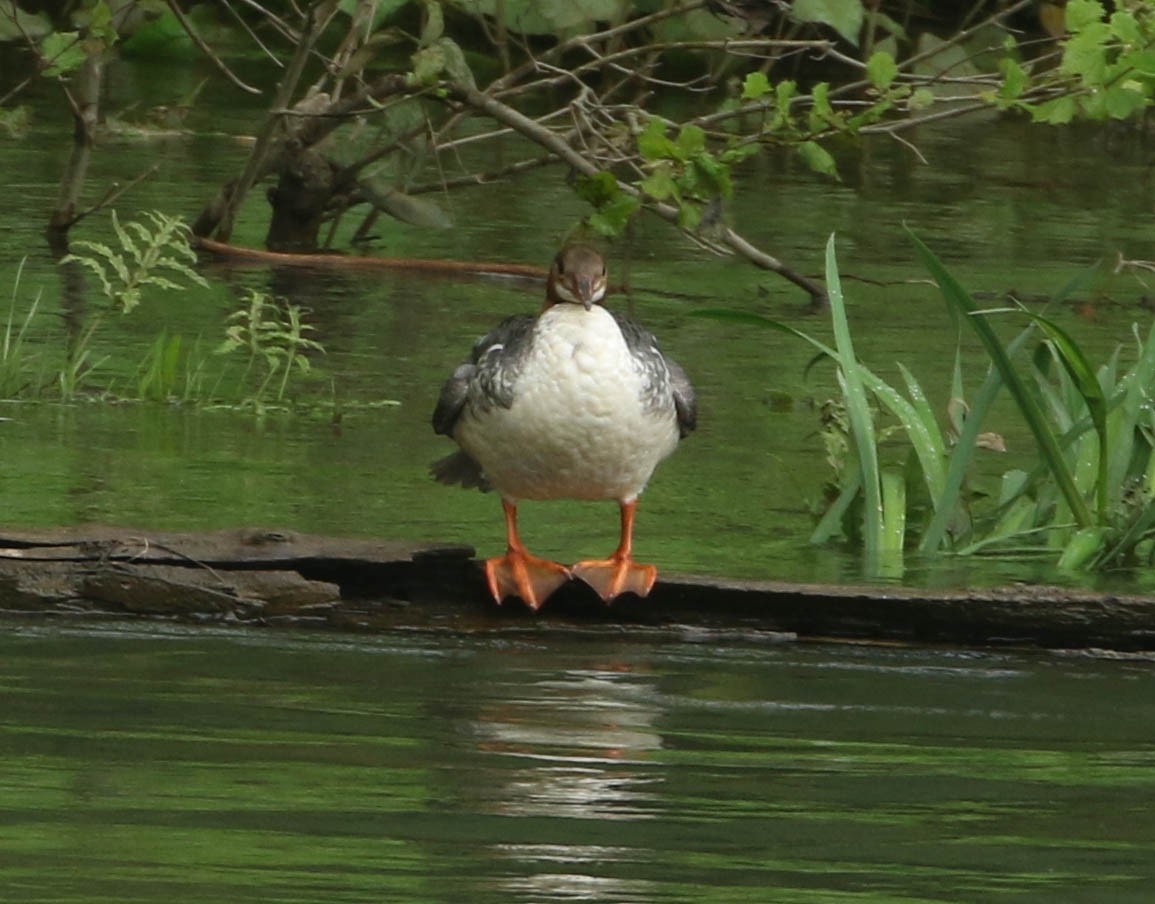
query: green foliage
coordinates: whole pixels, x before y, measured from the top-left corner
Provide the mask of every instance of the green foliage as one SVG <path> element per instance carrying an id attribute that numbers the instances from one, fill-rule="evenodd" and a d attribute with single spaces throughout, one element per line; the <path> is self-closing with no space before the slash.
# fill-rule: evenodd
<path id="1" fill-rule="evenodd" d="M 18 267 L 13 287 L 11 304 L 0 344 L 0 398 L 11 399 L 21 397 L 39 388 L 34 373 L 36 357 L 26 350 L 25 342 L 29 328 L 36 316 L 40 300 L 38 293 L 17 327 L 16 312 L 24 263 L 23 259 Z"/>
<path id="2" fill-rule="evenodd" d="M 31 116 L 29 106 L 21 105 L 10 108 L 0 108 L 0 132 L 4 133 L 11 138 L 22 138 L 27 132 Z"/>
<path id="3" fill-rule="evenodd" d="M 1133 118 L 1149 106 L 1155 89 L 1155 11 L 1147 3 L 1121 7 L 1108 14 L 1103 4 L 1094 0 L 1071 0 L 1064 9 L 1068 34 L 1062 44 L 1062 55 L 1058 66 L 1035 73 L 1016 62 L 1005 61 L 1000 65 L 1004 79 L 997 93 L 990 98 L 996 105 L 1017 107 L 1029 112 L 1036 122 L 1060 125 L 1079 119 L 1104 120 Z"/>
<path id="4" fill-rule="evenodd" d="M 868 569 L 873 572 L 881 571 L 883 554 L 901 553 L 903 539 L 901 531 L 894 530 L 898 520 L 893 513 L 887 516 L 883 502 L 883 481 L 879 466 L 877 442 L 872 412 L 867 395 L 864 376 L 856 355 L 845 309 L 835 250 L 835 240 L 832 234 L 826 246 L 825 275 L 834 331 L 839 384 L 843 391 L 850 429 L 851 447 L 855 455 L 857 467 L 856 481 L 863 494 L 862 514 L 864 551 Z M 892 505 L 896 496 L 892 488 L 889 494 Z"/>
<path id="5" fill-rule="evenodd" d="M 39 51 L 43 64 L 42 74 L 50 78 L 65 75 L 80 67 L 85 61 L 88 55 L 78 32 L 51 32 L 45 36 L 40 45 Z"/>
<path id="6" fill-rule="evenodd" d="M 1135 365 L 1120 375 L 1119 353 L 1096 369 L 1074 339 L 1047 317 L 1022 310 L 982 311 L 932 252 L 912 234 L 915 246 L 953 314 L 980 337 L 993 366 L 968 407 L 964 401 L 960 368 L 956 361 L 949 423 L 941 427 L 917 379 L 900 365 L 904 391 L 886 383 L 855 357 L 832 243 L 827 250 L 827 277 L 836 344 L 833 348 L 795 329 L 757 315 L 726 311 L 706 311 L 701 314 L 770 327 L 803 340 L 836 365 L 841 397 L 822 405 L 823 443 L 835 476 L 834 491 L 810 539 L 817 544 L 839 537 L 862 544 L 867 570 L 880 576 L 899 573 L 903 549 L 917 545 L 920 554 L 1002 552 L 1045 556 L 1063 569 L 1084 570 L 1155 564 L 1155 328 L 1135 341 Z M 998 493 L 985 498 L 966 493 L 967 475 L 978 451 L 995 443 L 981 428 L 996 396 L 1005 387 L 1036 440 L 1037 462 L 1032 471 L 1010 470 L 1003 475 Z M 995 316 L 1020 316 L 1029 323 L 1010 343 L 1002 343 L 988 322 Z M 1026 368 L 1020 359 L 1029 345 L 1035 350 Z M 1081 281 L 1077 280 L 1055 296 L 1063 298 Z"/>
<path id="7" fill-rule="evenodd" d="M 600 172 L 590 176 L 580 176 L 576 183 L 578 195 L 594 208 L 594 212 L 586 218 L 587 225 L 596 233 L 605 237 L 613 237 L 622 233 L 630 219 L 640 206 L 638 199 L 622 190 L 620 185 L 614 176 L 607 172 Z"/>
<path id="8" fill-rule="evenodd" d="M 884 91 L 892 85 L 899 73 L 898 65 L 890 53 L 883 51 L 878 51 L 871 56 L 866 65 L 866 73 L 872 85 L 880 91 Z"/>
<path id="9" fill-rule="evenodd" d="M 61 397 L 68 401 L 80 393 L 106 358 L 95 358 L 92 347 L 93 340 L 108 310 L 117 310 L 126 315 L 138 306 L 146 289 L 176 292 L 185 288 L 178 278 L 206 288 L 208 284 L 191 266 L 197 259 L 190 245 L 188 229 L 180 220 L 156 211 L 145 212 L 145 222 L 131 221 L 122 225 L 113 210 L 111 220 L 119 245 L 115 248 L 103 243 L 78 240 L 72 246 L 82 250 L 62 257 L 61 265 L 72 263 L 90 270 L 96 277 L 108 306 L 92 313 L 69 347 L 66 363 L 59 372 L 58 381 Z"/>
<path id="10" fill-rule="evenodd" d="M 111 305 L 128 314 L 139 304 L 145 287 L 151 287 L 164 290 L 179 290 L 185 287 L 176 281 L 179 277 L 203 287 L 209 285 L 191 266 L 197 258 L 189 243 L 189 230 L 179 218 L 170 217 L 158 211 L 149 211 L 144 214 L 148 224 L 132 220 L 122 225 L 113 210 L 110 218 L 120 246 L 116 249 L 102 243 L 82 240 L 73 241 L 73 247 L 85 250 L 86 254 L 70 253 L 61 262 L 74 262 L 87 268 L 97 276 L 104 295 Z"/>
<path id="11" fill-rule="evenodd" d="M 1094 519 L 1075 483 L 1073 475 L 1064 458 L 1057 438 L 1047 422 L 1046 415 L 1025 382 L 1013 365 L 1010 356 L 989 322 L 988 316 L 979 311 L 973 299 L 926 246 L 912 234 L 916 248 L 948 304 L 962 320 L 972 326 L 1036 440 L 1045 465 L 1049 468 L 1071 511 L 1080 527 L 1089 527 Z"/>
<path id="12" fill-rule="evenodd" d="M 674 139 L 669 138 L 665 121 L 654 116 L 637 138 L 637 148 L 648 172 L 637 186 L 644 194 L 658 201 L 669 201 L 677 205 L 679 212 L 679 225 L 688 229 L 696 229 L 702 221 L 705 207 L 717 199 L 730 197 L 733 189 L 729 163 L 731 158 L 711 152 L 707 145 L 706 133 L 701 127 L 691 124 L 682 127 Z"/>
<path id="13" fill-rule="evenodd" d="M 162 330 L 140 366 L 137 381 L 137 395 L 139 399 L 165 402 L 175 398 L 182 358 L 182 339 L 180 335 L 169 335 L 167 330 Z"/>
<path id="14" fill-rule="evenodd" d="M 798 22 L 828 25 L 851 44 L 857 45 L 865 17 L 865 10 L 861 0 L 794 0 L 791 9 L 791 16 Z"/>
<path id="15" fill-rule="evenodd" d="M 255 377 L 257 386 L 243 400 L 259 411 L 271 401 L 284 402 L 292 373 L 308 373 L 311 366 L 305 351 L 325 352 L 322 344 L 305 336 L 314 327 L 304 322 L 304 311 L 301 307 L 250 289 L 241 308 L 229 317 L 225 340 L 217 349 L 218 354 L 248 353 L 242 385 L 251 385 L 251 379 Z"/>

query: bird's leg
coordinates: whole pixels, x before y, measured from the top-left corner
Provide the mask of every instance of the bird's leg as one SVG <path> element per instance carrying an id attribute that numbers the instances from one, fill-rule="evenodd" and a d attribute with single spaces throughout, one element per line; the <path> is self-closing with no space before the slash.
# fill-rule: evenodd
<path id="1" fill-rule="evenodd" d="M 620 503 L 621 523 L 620 544 L 608 559 L 582 561 L 572 567 L 572 575 L 590 585 L 608 604 L 621 593 L 632 592 L 642 597 L 647 596 L 656 581 L 657 571 L 656 566 L 637 564 L 632 558 L 632 536 L 637 503 L 636 499 Z"/>
<path id="2" fill-rule="evenodd" d="M 485 561 L 485 572 L 488 586 L 492 596 L 499 605 L 506 596 L 519 596 L 532 610 L 537 610 L 549 596 L 572 577 L 570 569 L 557 563 L 530 555 L 518 536 L 517 525 L 517 508 L 515 503 L 502 499 L 507 535 L 507 550 L 504 556 L 491 558 Z"/>

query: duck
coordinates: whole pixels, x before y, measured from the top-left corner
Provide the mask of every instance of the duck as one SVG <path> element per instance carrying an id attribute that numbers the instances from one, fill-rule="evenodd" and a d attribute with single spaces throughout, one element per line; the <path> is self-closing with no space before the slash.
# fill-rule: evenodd
<path id="1" fill-rule="evenodd" d="M 633 538 L 638 499 L 658 466 L 697 425 L 697 399 L 684 369 L 662 352 L 655 337 L 635 321 L 606 308 L 607 268 L 602 253 L 590 244 L 569 243 L 557 253 L 547 275 L 544 305 L 536 315 L 512 314 L 474 344 L 469 359 L 457 367 L 442 386 L 431 421 L 435 433 L 453 438 L 459 450 L 433 463 L 432 476 L 441 483 L 499 493 L 506 530 L 506 553 L 485 560 L 484 571 L 489 592 L 498 605 L 512 595 L 536 611 L 555 590 L 575 578 L 589 585 L 608 604 L 625 592 L 647 597 L 657 580 L 657 567 L 633 560 Z M 621 540 L 608 558 L 584 560 L 570 566 L 532 555 L 519 537 L 517 521 L 520 502 L 561 499 L 618 502 Z"/>

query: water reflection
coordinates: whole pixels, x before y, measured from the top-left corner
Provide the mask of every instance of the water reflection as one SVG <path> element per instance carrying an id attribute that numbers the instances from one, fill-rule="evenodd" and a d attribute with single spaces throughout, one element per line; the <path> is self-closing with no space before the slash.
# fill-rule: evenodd
<path id="1" fill-rule="evenodd" d="M 503 629 L 365 637 L 149 627 L 68 632 L 55 627 L 0 632 L 0 899 L 68 904 L 151 904 L 178 896 L 183 903 L 298 901 L 504 904 L 564 902 L 930 901 L 1148 901 L 1155 819 L 1154 677 L 1148 664 L 1039 656 L 746 642 L 733 634 L 657 643 L 647 634 L 503 635 Z"/>
<path id="2" fill-rule="evenodd" d="M 491 702 L 480 711 L 474 724 L 479 748 L 486 758 L 498 757 L 503 765 L 487 771 L 502 778 L 475 801 L 479 810 L 512 817 L 560 820 L 634 821 L 655 819 L 659 816 L 662 778 L 652 768 L 663 741 L 655 724 L 663 714 L 653 677 L 621 661 L 612 661 L 595 668 L 570 668 L 542 674 L 530 681 L 504 685 L 508 698 Z M 653 900 L 655 888 L 650 881 L 606 874 L 606 864 L 634 862 L 648 854 L 630 847 L 599 844 L 500 843 L 493 845 L 494 856 L 508 864 L 508 874 L 494 881 L 496 888 L 520 901 L 622 901 Z"/>

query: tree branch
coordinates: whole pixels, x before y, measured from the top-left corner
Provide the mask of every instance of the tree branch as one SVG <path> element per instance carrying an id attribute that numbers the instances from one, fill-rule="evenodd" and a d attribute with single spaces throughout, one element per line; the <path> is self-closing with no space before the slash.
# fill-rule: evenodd
<path id="1" fill-rule="evenodd" d="M 504 103 L 468 85 L 456 84 L 449 87 L 450 94 L 475 109 L 508 126 L 520 134 L 550 151 L 581 174 L 591 176 L 599 172 L 599 168 L 576 150 L 560 136 Z M 772 256 L 760 250 L 733 229 L 725 227 L 718 238 L 720 242 L 758 267 L 777 273 L 806 291 L 815 303 L 824 302 L 826 295 L 825 289 L 804 275 L 790 268 Z M 672 205 L 655 201 L 630 184 L 618 182 L 621 190 L 639 200 L 644 207 L 678 228 L 689 237 L 700 242 L 702 237 L 678 225 L 679 211 Z"/>
<path id="2" fill-rule="evenodd" d="M 168 7 L 188 36 L 198 48 L 229 81 L 242 90 L 255 95 L 263 93 L 259 89 L 249 85 L 241 80 L 236 74 L 232 72 L 210 46 L 204 41 L 191 22 L 180 8 L 176 0 L 168 0 Z"/>

